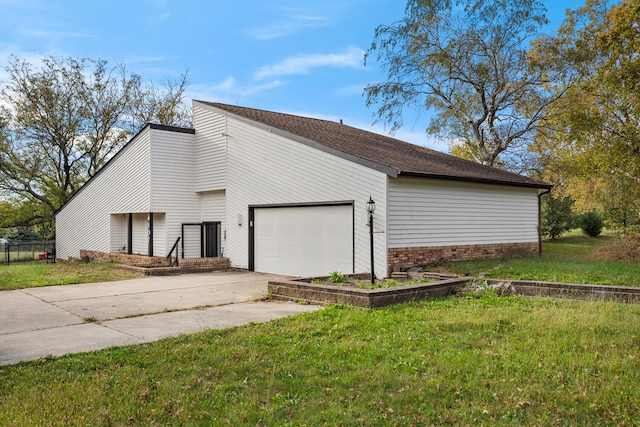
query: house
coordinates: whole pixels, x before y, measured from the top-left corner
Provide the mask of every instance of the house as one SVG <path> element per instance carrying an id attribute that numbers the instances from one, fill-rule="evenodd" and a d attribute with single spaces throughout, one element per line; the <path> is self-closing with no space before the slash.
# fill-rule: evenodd
<path id="1" fill-rule="evenodd" d="M 217 103 L 193 101 L 193 128 L 187 129 L 149 124 L 145 127 L 56 213 L 57 255 L 62 258 L 79 256 L 80 250 L 165 257 L 179 237 L 180 259 L 226 257 L 234 267 L 264 272 L 306 276 L 371 271 L 370 233 L 366 204 L 371 198 L 375 203 L 373 222 L 375 272 L 384 277 L 392 271 L 440 260 L 501 256 L 514 252 L 539 252 L 539 196 L 550 184 L 453 157 L 439 152 L 335 122 Z"/>

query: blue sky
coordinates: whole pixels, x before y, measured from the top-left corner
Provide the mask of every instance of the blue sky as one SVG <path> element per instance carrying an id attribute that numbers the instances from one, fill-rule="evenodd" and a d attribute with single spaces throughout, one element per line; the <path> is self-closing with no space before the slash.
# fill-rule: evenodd
<path id="1" fill-rule="evenodd" d="M 400 0 L 233 0 L 0 0 L 0 81 L 6 79 L 5 67 L 10 54 L 37 63 L 42 56 L 53 54 L 62 56 L 101 58 L 113 63 L 124 63 L 128 69 L 158 83 L 177 76 L 188 67 L 190 85 L 187 97 L 334 120 L 343 119 L 346 124 L 385 134 L 383 125 L 373 126 L 373 110 L 366 107 L 363 89 L 367 84 L 384 81 L 385 77 L 374 61 L 363 64 L 363 54 L 370 45 L 376 25 L 394 23 L 403 16 L 405 2 Z M 424 132 L 428 122 L 428 114 L 415 112 L 405 119 L 405 127 L 395 134 L 396 138 L 446 151 L 446 144 L 432 141 Z M 581 7 L 585 0 L 546 0 L 550 24 L 544 31 L 554 33 L 564 17 L 565 10 Z"/>

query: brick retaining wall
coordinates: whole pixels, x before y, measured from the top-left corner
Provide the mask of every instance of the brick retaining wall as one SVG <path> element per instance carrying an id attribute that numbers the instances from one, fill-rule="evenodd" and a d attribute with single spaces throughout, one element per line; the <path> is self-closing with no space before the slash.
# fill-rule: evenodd
<path id="1" fill-rule="evenodd" d="M 399 271 L 415 266 L 432 264 L 447 261 L 468 260 L 486 258 L 499 258 L 522 254 L 537 254 L 539 247 L 537 242 L 533 243 L 513 243 L 470 245 L 425 247 L 414 247 L 394 248 L 388 249 L 388 270 L 387 275 L 390 276 L 393 271 Z"/>
<path id="2" fill-rule="evenodd" d="M 151 268 L 156 267 L 166 267 L 168 264 L 167 258 L 156 256 L 151 257 L 144 255 L 129 254 L 114 252 L 104 252 L 88 250 L 84 250 L 80 249 L 80 257 L 104 261 L 120 262 L 124 264 L 139 267 Z"/>
<path id="3" fill-rule="evenodd" d="M 140 255 L 111 252 L 105 252 L 85 250 L 80 250 L 80 257 L 98 260 L 119 262 L 129 266 L 145 268 L 164 268 L 171 269 L 168 266 L 168 261 L 165 257 Z M 179 270 L 184 272 L 186 270 L 200 271 L 207 270 L 226 270 L 230 268 L 230 260 L 227 258 L 200 258 L 192 259 L 188 258 L 186 259 L 179 259 Z"/>

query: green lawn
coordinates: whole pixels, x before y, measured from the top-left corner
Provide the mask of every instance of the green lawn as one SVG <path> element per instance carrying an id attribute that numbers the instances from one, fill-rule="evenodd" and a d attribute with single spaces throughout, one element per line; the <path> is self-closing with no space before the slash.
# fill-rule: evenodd
<path id="1" fill-rule="evenodd" d="M 126 347 L 11 366 L 0 370 L 0 425 L 55 425 L 74 426 L 97 425 L 261 425 L 265 426 L 458 425 L 533 425 L 556 426 L 579 425 L 634 425 L 640 418 L 640 306 L 610 303 L 567 301 L 538 298 L 485 296 L 479 298 L 451 297 L 370 310 L 338 306 L 291 318 L 220 331 L 211 331 L 134 347 Z"/>
<path id="2" fill-rule="evenodd" d="M 636 425 L 640 419 L 640 305 L 503 296 L 486 291 L 475 296 L 454 296 L 372 310 L 336 306 L 312 313 L 266 323 L 173 338 L 152 343 L 24 363 L 0 368 L 0 426 L 42 425 L 65 426 L 141 425 L 352 426 L 372 425 L 393 426 L 431 425 L 482 426 L 605 426 Z M 608 276 L 611 281 L 638 285 L 635 264 L 604 264 L 588 259 L 593 248 L 607 241 L 573 236 L 554 242 L 546 242 L 542 258 L 452 264 L 452 268 L 473 272 L 488 271 L 490 276 L 541 278 L 593 283 Z"/>
<path id="3" fill-rule="evenodd" d="M 56 285 L 62 285 L 84 283 L 91 283 L 105 281 L 122 280 L 141 276 L 140 274 L 130 271 L 115 268 L 115 264 L 103 262 L 82 263 L 63 261 L 52 263 L 39 262 L 31 263 L 15 263 L 8 265 L 0 265 L 0 290 L 7 290 Z"/>
<path id="4" fill-rule="evenodd" d="M 610 242 L 613 236 L 604 236 L 596 238 L 585 237 L 577 235 L 572 235 L 555 241 L 544 241 L 543 246 L 543 255 L 539 257 L 527 257 L 498 260 L 465 261 L 448 263 L 447 269 L 458 274 L 474 276 L 484 273 L 486 278 L 495 278 L 549 281 L 571 283 L 615 285 L 628 286 L 640 286 L 640 263 L 623 263 L 597 260 L 592 257 L 592 251 L 599 246 Z"/>

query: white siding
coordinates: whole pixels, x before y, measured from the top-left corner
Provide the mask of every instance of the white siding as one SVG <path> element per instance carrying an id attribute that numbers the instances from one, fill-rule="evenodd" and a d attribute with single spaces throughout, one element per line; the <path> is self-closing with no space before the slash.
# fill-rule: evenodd
<path id="1" fill-rule="evenodd" d="M 200 204 L 198 196 L 194 190 L 194 134 L 154 129 L 151 134 L 152 141 L 151 148 L 151 208 L 153 212 L 165 213 L 163 229 L 157 228 L 154 220 L 154 256 L 165 256 L 176 240 L 181 234 L 181 223 L 199 223 L 200 211 Z M 198 239 L 196 246 L 200 248 Z M 197 255 L 199 257 L 199 249 Z"/>
<path id="2" fill-rule="evenodd" d="M 389 248 L 410 247 L 464 245 L 502 243 L 538 242 L 538 202 L 537 189 L 432 180 L 406 179 L 397 179 L 389 178 L 388 235 Z"/>
<path id="3" fill-rule="evenodd" d="M 224 191 L 215 191 L 209 192 L 199 193 L 201 204 L 201 222 L 221 222 L 221 243 L 222 255 L 224 256 L 226 252 L 226 243 L 225 239 L 226 227 L 226 196 Z"/>
<path id="4" fill-rule="evenodd" d="M 376 202 L 375 223 L 375 254 L 376 272 L 386 271 L 385 227 L 386 199 L 386 175 L 382 173 L 274 134 L 230 117 L 227 128 L 227 253 L 234 267 L 248 268 L 248 205 L 323 202 L 354 200 L 355 223 L 354 230 L 355 272 L 370 272 L 369 230 L 364 221 L 365 204 L 371 195 Z M 242 225 L 238 225 L 238 214 L 243 217 Z"/>
<path id="5" fill-rule="evenodd" d="M 189 226 L 184 226 L 184 240 L 179 244 L 184 248 L 184 252 L 181 248 L 181 258 L 184 254 L 184 258 L 201 258 L 201 229 L 200 224 L 196 226 L 193 225 Z M 184 253 L 183 255 L 182 250 Z"/>
<path id="6" fill-rule="evenodd" d="M 157 212 L 154 212 L 153 219 L 153 231 L 154 235 L 153 244 L 153 254 L 156 256 L 165 256 L 170 248 L 167 247 L 166 214 Z"/>
<path id="7" fill-rule="evenodd" d="M 226 122 L 223 116 L 211 114 L 208 106 L 194 102 L 193 105 L 193 111 L 194 127 L 197 131 L 195 138 L 195 191 L 199 192 L 204 191 L 225 190 L 226 166 Z"/>
<path id="8" fill-rule="evenodd" d="M 148 127 L 126 145 L 86 186 L 56 215 L 56 237 L 57 255 L 61 258 L 72 256 L 79 256 L 79 249 L 88 249 L 107 252 L 110 250 L 110 213 L 149 212 L 149 157 L 150 135 Z"/>
<path id="9" fill-rule="evenodd" d="M 127 240 L 128 219 L 128 215 L 124 214 L 116 214 L 112 215 L 111 214 L 110 249 L 111 252 L 126 252 Z"/>

